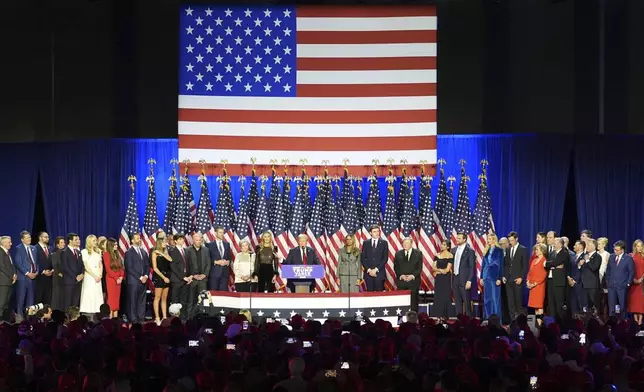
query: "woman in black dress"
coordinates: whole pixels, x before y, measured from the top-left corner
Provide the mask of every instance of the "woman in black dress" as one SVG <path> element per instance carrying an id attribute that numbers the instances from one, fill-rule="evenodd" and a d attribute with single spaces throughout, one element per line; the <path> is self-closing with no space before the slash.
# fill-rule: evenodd
<path id="1" fill-rule="evenodd" d="M 450 251 L 450 242 L 446 240 L 441 242 L 440 249 L 440 253 L 436 256 L 432 266 L 435 278 L 434 281 L 434 301 L 430 312 L 432 317 L 441 318 L 448 318 L 452 312 L 453 305 L 451 300 L 452 272 L 454 257 Z"/>
<path id="2" fill-rule="evenodd" d="M 152 252 L 151 259 L 153 271 L 153 281 L 155 294 L 154 296 L 153 309 L 156 322 L 159 326 L 161 322 L 160 313 L 163 317 L 163 319 L 167 318 L 167 300 L 170 284 L 170 263 L 172 260 L 171 256 L 169 255 L 165 239 L 165 234 L 159 233 L 156 240 L 156 244 Z M 160 305 L 161 309 L 159 312 L 159 306 Z"/>

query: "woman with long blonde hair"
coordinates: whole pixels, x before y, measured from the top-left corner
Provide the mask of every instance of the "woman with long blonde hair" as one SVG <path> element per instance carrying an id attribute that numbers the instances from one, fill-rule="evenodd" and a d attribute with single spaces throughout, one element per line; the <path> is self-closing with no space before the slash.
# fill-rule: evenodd
<path id="1" fill-rule="evenodd" d="M 96 235 L 90 235 L 86 238 L 85 247 L 81 252 L 81 256 L 84 266 L 84 277 L 82 283 L 82 287 L 80 303 L 80 313 L 93 314 L 99 313 L 100 307 L 103 303 L 102 277 L 103 273 L 102 253 L 98 245 Z"/>
<path id="2" fill-rule="evenodd" d="M 267 231 L 262 233 L 260 242 L 256 247 L 255 251 L 254 270 L 252 276 L 257 278 L 258 282 L 258 292 L 274 292 L 275 288 L 275 282 L 276 278 L 279 274 L 279 259 L 277 246 L 274 243 L 272 232 Z"/>
<path id="3" fill-rule="evenodd" d="M 156 322 L 159 326 L 162 320 L 160 316 L 162 315 L 163 319 L 167 319 L 167 300 L 170 284 L 170 263 L 172 259 L 168 252 L 167 245 L 165 239 L 165 234 L 161 232 L 157 234 L 156 243 L 151 255 L 151 260 L 153 271 L 153 282 L 155 289 L 155 293 L 153 303 L 153 309 Z M 159 305 L 161 309 L 159 310 Z"/>
<path id="4" fill-rule="evenodd" d="M 361 252 L 355 241 L 355 236 L 349 233 L 344 239 L 345 246 L 339 250 L 338 272 L 337 283 L 340 287 L 340 292 L 359 292 L 360 287 L 363 277 L 363 272 L 361 262 Z"/>
<path id="5" fill-rule="evenodd" d="M 633 283 L 629 290 L 628 311 L 634 314 L 634 320 L 640 325 L 642 325 L 644 312 L 644 243 L 640 238 L 633 242 L 632 256 L 634 265 L 634 276 Z"/>

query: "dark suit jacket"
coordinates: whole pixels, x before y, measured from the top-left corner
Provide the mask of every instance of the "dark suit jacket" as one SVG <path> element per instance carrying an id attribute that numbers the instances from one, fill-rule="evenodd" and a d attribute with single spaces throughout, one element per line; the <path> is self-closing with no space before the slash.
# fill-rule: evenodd
<path id="1" fill-rule="evenodd" d="M 387 240 L 379 239 L 375 250 L 372 245 L 372 239 L 370 238 L 363 242 L 363 248 L 361 254 L 361 263 L 365 270 L 376 268 L 378 268 L 377 279 L 384 280 L 386 276 L 386 272 L 385 267 L 389 257 Z"/>
<path id="2" fill-rule="evenodd" d="M 14 262 L 15 267 L 17 271 L 17 278 L 19 281 L 23 280 L 32 281 L 25 274 L 31 271 L 31 263 L 28 257 L 27 252 L 27 247 L 22 243 L 15 247 Z M 40 272 L 39 267 L 38 269 L 36 250 L 33 245 L 27 245 L 31 251 L 31 256 L 33 259 L 35 270 L 34 272 Z"/>
<path id="3" fill-rule="evenodd" d="M 191 246 L 186 249 L 186 253 L 188 264 L 188 271 L 187 269 L 189 275 L 198 275 L 203 274 L 207 277 L 209 276 L 212 264 L 210 257 L 210 253 L 208 249 L 204 246 L 201 247 L 201 258 L 199 261 L 197 258 L 197 252 L 194 246 Z"/>
<path id="4" fill-rule="evenodd" d="M 570 265 L 568 271 L 568 276 L 572 278 L 576 283 L 577 284 L 581 284 L 581 272 L 578 267 L 578 263 L 580 259 L 584 257 L 584 253 L 582 252 L 579 257 L 573 252 L 570 257 Z"/>
<path id="5" fill-rule="evenodd" d="M 70 247 L 66 247 L 62 252 L 60 258 L 60 264 L 61 270 L 63 274 L 63 285 L 73 285 L 77 284 L 76 277 L 84 272 L 84 267 L 83 263 L 81 259 L 80 248 L 78 251 L 78 258 L 75 257 L 73 252 Z"/>
<path id="6" fill-rule="evenodd" d="M 183 277 L 189 276 L 187 263 L 188 259 L 187 253 L 187 249 L 184 250 L 184 257 L 181 253 L 177 247 L 173 247 L 169 252 L 172 259 L 170 266 L 171 273 L 170 278 L 171 283 L 184 283 Z"/>
<path id="7" fill-rule="evenodd" d="M 233 257 L 230 244 L 226 241 L 222 241 L 224 250 L 223 256 L 218 249 L 216 240 L 206 244 L 207 249 L 209 250 L 211 263 L 211 267 L 210 274 L 216 277 L 225 276 L 229 275 L 230 266 L 223 266 L 215 265 L 213 261 L 220 260 L 226 260 L 232 263 Z"/>
<path id="8" fill-rule="evenodd" d="M 620 260 L 619 267 L 616 263 L 616 254 L 610 254 L 607 267 L 604 278 L 605 278 L 608 289 L 624 289 L 632 283 L 634 276 L 634 263 L 633 259 L 630 255 L 623 253 Z"/>
<path id="9" fill-rule="evenodd" d="M 581 276 L 583 288 L 592 289 L 600 289 L 599 280 L 599 270 L 601 266 L 602 260 L 601 256 L 596 252 L 590 257 L 590 258 L 581 268 Z"/>
<path id="10" fill-rule="evenodd" d="M 13 282 L 13 276 L 16 272 L 15 268 L 12 263 L 9 255 L 2 249 L 0 249 L 0 286 L 12 286 Z"/>
<path id="11" fill-rule="evenodd" d="M 565 287 L 567 274 L 566 268 L 570 260 L 570 255 L 567 250 L 562 248 L 559 252 L 553 252 L 553 256 L 552 260 L 547 261 L 545 265 L 545 269 L 552 272 L 552 279 L 547 280 L 548 284 L 553 284 L 557 287 Z"/>
<path id="12" fill-rule="evenodd" d="M 423 261 L 423 257 L 422 252 L 417 249 L 411 249 L 411 254 L 409 257 L 409 261 L 405 256 L 405 250 L 403 249 L 397 251 L 394 258 L 394 270 L 398 280 L 401 275 L 413 275 L 415 278 L 411 283 L 419 284 Z"/>
<path id="13" fill-rule="evenodd" d="M 141 276 L 149 276 L 149 257 L 146 251 L 141 246 L 141 257 L 134 247 L 130 247 L 126 252 L 124 262 L 127 284 L 143 284 L 140 280 Z"/>
<path id="14" fill-rule="evenodd" d="M 527 274 L 529 260 L 526 248 L 519 243 L 516 250 L 513 258 L 511 258 L 511 246 L 507 251 L 505 256 L 504 265 L 504 276 L 508 282 L 511 282 L 518 278 L 524 279 Z"/>
<path id="15" fill-rule="evenodd" d="M 467 244 L 466 244 L 461 257 L 459 267 L 459 271 L 454 271 L 454 274 L 458 273 L 458 276 L 455 276 L 454 279 L 458 279 L 458 284 L 461 286 L 465 286 L 467 282 L 472 282 L 474 275 L 476 271 L 476 258 L 474 250 Z M 451 250 L 455 258 L 454 262 L 456 265 L 456 254 L 458 247 L 456 247 Z"/>
<path id="16" fill-rule="evenodd" d="M 301 252 L 299 246 L 294 248 L 290 249 L 286 259 L 284 260 L 283 264 L 290 265 L 301 265 L 303 264 Z M 310 247 L 307 246 L 306 249 L 307 265 L 316 265 L 320 264 L 315 251 Z"/>
<path id="17" fill-rule="evenodd" d="M 49 270 L 53 268 L 51 258 L 53 254 L 53 251 L 51 247 L 47 246 L 47 248 L 49 253 L 49 257 L 45 252 L 40 244 L 35 245 L 36 251 L 37 257 L 36 255 L 38 269 L 41 272 L 45 270 Z"/>

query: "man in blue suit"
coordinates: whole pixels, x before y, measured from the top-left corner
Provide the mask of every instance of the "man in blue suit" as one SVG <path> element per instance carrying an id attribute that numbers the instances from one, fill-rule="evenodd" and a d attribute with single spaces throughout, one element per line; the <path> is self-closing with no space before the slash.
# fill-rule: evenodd
<path id="1" fill-rule="evenodd" d="M 149 271 L 149 260 L 147 252 L 141 247 L 142 243 L 140 233 L 135 233 L 130 236 L 131 247 L 126 251 L 124 263 L 126 272 L 128 307 L 128 318 L 131 323 L 143 323 L 145 320 L 147 282 Z"/>
<path id="2" fill-rule="evenodd" d="M 614 253 L 609 258 L 605 275 L 608 291 L 608 298 L 609 314 L 612 316 L 617 313 L 626 311 L 626 299 L 627 291 L 634 277 L 634 262 L 631 256 L 625 253 L 625 242 L 620 240 L 614 244 Z M 620 308 L 619 312 L 615 312 L 618 304 Z"/>
<path id="3" fill-rule="evenodd" d="M 570 287 L 570 294 L 569 294 L 571 310 L 573 314 L 581 313 L 586 305 L 586 295 L 583 289 L 581 278 L 581 271 L 578 267 L 579 262 L 584 258 L 586 245 L 583 241 L 580 240 L 575 242 L 573 247 L 574 253 L 571 254 L 570 261 L 570 265 L 568 269 L 568 273 L 567 280 Z"/>
<path id="4" fill-rule="evenodd" d="M 464 233 L 457 233 L 456 238 L 457 246 L 451 250 L 454 257 L 454 266 L 453 289 L 455 306 L 457 314 L 465 314 L 470 317 L 472 313 L 471 295 L 472 283 L 475 276 L 476 266 L 476 258 L 474 250 L 467 244 L 467 235 Z"/>
<path id="5" fill-rule="evenodd" d="M 35 287 L 35 280 L 39 273 L 36 261 L 36 251 L 35 247 L 31 245 L 31 234 L 27 231 L 20 232 L 21 243 L 16 248 L 14 257 L 17 271 L 17 289 L 16 293 L 17 305 L 17 314 L 24 319 L 25 308 L 34 305 Z"/>
<path id="6" fill-rule="evenodd" d="M 389 256 L 388 251 L 388 242 L 380 238 L 380 228 L 377 224 L 370 227 L 371 239 L 365 240 L 363 244 L 363 249 L 361 255 L 361 263 L 365 271 L 364 280 L 368 291 L 373 292 L 379 292 L 384 290 L 384 281 L 386 277 L 386 265 Z"/>
<path id="7" fill-rule="evenodd" d="M 61 300 L 62 310 L 66 311 L 71 306 L 80 306 L 80 300 L 81 283 L 84 277 L 84 267 L 80 252 L 80 240 L 79 235 L 70 232 L 67 236 L 68 246 L 60 253 L 60 269 L 62 272 L 63 295 Z"/>
<path id="8" fill-rule="evenodd" d="M 206 245 L 210 254 L 210 259 L 213 264 L 209 274 L 209 290 L 222 291 L 228 291 L 228 285 L 230 265 L 233 259 L 230 244 L 226 241 L 224 241 L 224 227 L 217 227 L 215 230 L 216 237 L 215 241 L 211 242 Z"/>

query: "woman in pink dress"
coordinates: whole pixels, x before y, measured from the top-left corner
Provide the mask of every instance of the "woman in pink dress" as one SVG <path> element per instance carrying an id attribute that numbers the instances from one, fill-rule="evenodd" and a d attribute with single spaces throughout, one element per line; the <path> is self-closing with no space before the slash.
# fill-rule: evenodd
<path id="1" fill-rule="evenodd" d="M 642 240 L 638 239 L 633 244 L 633 251 L 632 255 L 634 263 L 634 268 L 635 270 L 633 284 L 630 289 L 629 293 L 628 308 L 629 312 L 633 313 L 635 321 L 640 325 L 642 324 L 644 312 L 644 288 L 643 284 L 644 280 L 644 244 Z"/>

